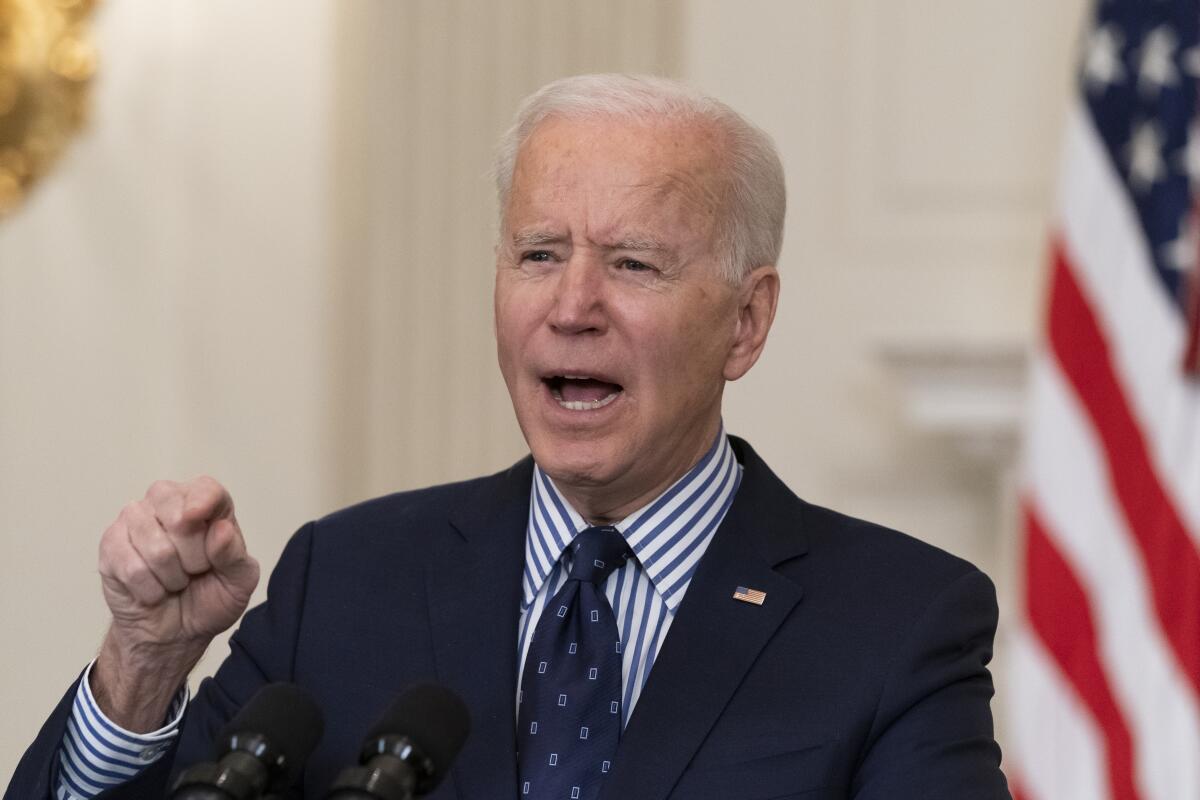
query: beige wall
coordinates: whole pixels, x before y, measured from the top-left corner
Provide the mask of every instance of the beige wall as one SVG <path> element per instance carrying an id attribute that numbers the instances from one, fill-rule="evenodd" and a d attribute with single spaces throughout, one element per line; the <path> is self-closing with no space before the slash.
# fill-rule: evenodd
<path id="1" fill-rule="evenodd" d="M 241 518 L 265 563 L 274 562 L 289 531 L 336 501 L 328 375 L 336 355 L 330 347 L 327 287 L 331 279 L 331 99 L 334 95 L 333 5 L 302 3 L 284 4 L 113 1 L 98 11 L 95 36 L 103 58 L 90 127 L 20 214 L 0 224 L 0 642 L 1 784 L 59 694 L 91 656 L 107 620 L 94 567 L 98 537 L 124 503 L 142 494 L 154 476 L 220 475 L 235 493 Z"/>
<path id="2" fill-rule="evenodd" d="M 751 437 L 794 488 L 805 496 L 898 526 L 987 565 L 993 558 L 990 524 L 980 518 L 991 477 L 967 471 L 938 443 L 919 440 L 902 423 L 895 383 L 879 356 L 884 347 L 1025 343 L 1035 326 L 1048 209 L 1070 69 L 1071 44 L 1085 2 L 1046 3 L 1039 0 L 839 0 L 799 2 L 696 0 L 688 5 L 686 75 L 735 105 L 772 132 L 783 151 L 791 197 L 782 266 L 784 292 L 773 338 L 759 367 L 728 393 L 728 426 Z"/>
<path id="3" fill-rule="evenodd" d="M 520 96 L 551 77 L 588 70 L 658 71 L 692 79 L 747 113 L 775 136 L 785 157 L 792 200 L 783 263 L 785 297 L 763 363 L 728 394 L 727 427 L 750 438 L 797 491 L 809 498 L 902 527 L 1002 573 L 995 473 L 963 463 L 942 441 L 923 439 L 905 425 L 895 382 L 879 358 L 887 346 L 1020 345 L 1032 334 L 1040 285 L 1039 268 L 1072 43 L 1084 0 L 1047 4 L 1038 0 L 875 0 L 610 2 L 540 1 L 277 2 L 109 0 L 99 14 L 96 36 L 104 58 L 92 124 L 23 212 L 0 225 L 0 635 L 1 784 L 44 715 L 99 641 L 105 617 L 94 572 L 95 542 L 116 511 L 155 477 L 212 472 L 232 487 L 253 549 L 270 565 L 290 532 L 304 520 L 362 496 L 501 468 L 523 451 L 492 353 L 489 273 L 495 212 L 488 177 L 490 147 Z"/>

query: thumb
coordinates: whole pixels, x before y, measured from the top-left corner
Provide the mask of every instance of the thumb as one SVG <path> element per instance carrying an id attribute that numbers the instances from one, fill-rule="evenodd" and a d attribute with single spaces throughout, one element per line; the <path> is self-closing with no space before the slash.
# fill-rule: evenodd
<path id="1" fill-rule="evenodd" d="M 260 571 L 258 561 L 248 553 L 243 537 L 235 519 L 221 518 L 212 523 L 206 537 L 206 553 L 214 571 L 222 578 L 222 582 L 233 585 L 243 590 L 247 596 L 257 587 Z"/>

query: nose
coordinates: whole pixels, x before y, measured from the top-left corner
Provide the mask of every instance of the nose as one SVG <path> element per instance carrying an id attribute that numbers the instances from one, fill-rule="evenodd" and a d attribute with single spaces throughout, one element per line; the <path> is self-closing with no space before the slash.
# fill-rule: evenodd
<path id="1" fill-rule="evenodd" d="M 604 298 L 604 278 L 603 265 L 584 252 L 576 251 L 559 273 L 554 297 L 554 304 L 548 319 L 550 325 L 557 333 L 574 334 L 593 332 L 600 333 L 606 329 L 606 318 Z"/>

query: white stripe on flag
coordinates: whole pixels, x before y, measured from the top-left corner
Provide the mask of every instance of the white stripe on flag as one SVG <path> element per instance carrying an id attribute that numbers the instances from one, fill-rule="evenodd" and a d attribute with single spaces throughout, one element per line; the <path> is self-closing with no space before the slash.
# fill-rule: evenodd
<path id="1" fill-rule="evenodd" d="M 1035 638 L 1025 630 L 1019 629 L 1006 641 L 1013 673 L 1009 694 L 1015 699 L 1018 713 L 1012 715 L 1014 734 L 1013 755 L 1020 768 L 1020 779 L 1032 798 L 1039 800 L 1106 800 L 1108 794 L 1102 741 L 1087 711 L 1080 703 L 1073 689 Z M 1023 709 L 1039 709 L 1038 715 L 1019 713 Z"/>
<path id="2" fill-rule="evenodd" d="M 1200 709 L 1149 604 L 1149 593 L 1138 553 L 1111 494 L 1102 466 L 1104 457 L 1092 430 L 1083 421 L 1086 417 L 1050 357 L 1042 353 L 1034 358 L 1031 380 L 1032 418 L 1028 433 L 1026 466 L 1029 494 L 1090 599 L 1102 657 L 1117 700 L 1131 729 L 1137 773 L 1135 778 L 1145 800 L 1176 800 L 1180 797 L 1200 797 L 1200 761 L 1192 756 L 1200 751 Z"/>

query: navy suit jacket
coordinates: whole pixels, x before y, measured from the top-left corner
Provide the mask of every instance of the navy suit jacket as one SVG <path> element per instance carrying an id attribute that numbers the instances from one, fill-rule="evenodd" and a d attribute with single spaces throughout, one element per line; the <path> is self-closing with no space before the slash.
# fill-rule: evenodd
<path id="1" fill-rule="evenodd" d="M 736 498 L 697 570 L 620 742 L 601 800 L 977 800 L 1008 798 L 988 706 L 994 689 L 987 669 L 997 616 L 993 586 L 974 566 L 910 537 L 806 503 L 793 495 L 744 441 L 731 439 L 745 474 Z M 189 708 L 175 749 L 131 783 L 103 797 L 161 799 L 171 773 L 210 757 L 212 735 L 262 684 L 294 680 L 312 691 L 327 715 L 324 738 L 307 763 L 297 797 L 320 798 L 339 770 L 353 762 L 365 732 L 398 691 L 417 681 L 439 681 L 461 694 L 470 708 L 474 728 L 448 779 L 430 797 L 445 800 L 517 800 L 515 717 L 517 631 L 532 464 L 528 458 L 498 475 L 370 500 L 305 526 L 291 539 L 270 579 L 267 602 L 248 612 L 231 641 L 231 654 L 214 677 L 203 682 Z M 69 714 L 73 686 L 20 763 L 5 800 L 49 798 L 52 763 Z M 732 599 L 738 585 L 766 592 L 761 607 Z"/>

